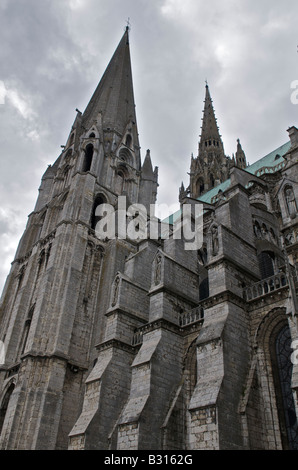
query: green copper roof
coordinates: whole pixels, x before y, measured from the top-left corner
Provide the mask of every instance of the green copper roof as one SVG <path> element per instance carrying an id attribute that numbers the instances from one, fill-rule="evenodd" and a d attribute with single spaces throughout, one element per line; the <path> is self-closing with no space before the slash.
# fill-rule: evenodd
<path id="1" fill-rule="evenodd" d="M 291 145 L 290 141 L 289 141 L 267 155 L 246 168 L 245 171 L 250 172 L 248 173 L 254 174 L 258 173 L 261 169 L 266 168 L 271 168 L 276 171 L 280 168 L 276 168 L 280 163 L 284 161 L 283 157 L 289 150 Z"/>
<path id="2" fill-rule="evenodd" d="M 289 150 L 291 145 L 290 140 L 267 155 L 247 167 L 244 171 L 254 175 L 259 176 L 266 173 L 273 173 L 277 171 L 282 167 L 285 162 L 283 157 Z M 200 201 L 208 203 L 212 203 L 212 199 L 217 196 L 220 191 L 224 192 L 230 185 L 231 181 L 232 180 L 228 179 L 197 199 Z"/>
<path id="3" fill-rule="evenodd" d="M 259 176 L 266 173 L 273 173 L 277 171 L 282 167 L 286 160 L 283 157 L 289 150 L 291 146 L 290 140 L 267 155 L 247 167 L 244 171 L 254 175 Z M 198 201 L 208 203 L 212 203 L 212 199 L 217 196 L 219 192 L 223 192 L 230 187 L 231 180 L 230 178 L 213 188 L 209 191 L 198 198 L 197 199 Z M 177 211 L 163 221 L 165 223 L 173 224 L 177 220 L 178 220 L 181 214 L 181 210 Z"/>
<path id="4" fill-rule="evenodd" d="M 172 225 L 178 220 L 181 215 L 181 210 L 178 210 L 162 221 L 163 223 Z"/>

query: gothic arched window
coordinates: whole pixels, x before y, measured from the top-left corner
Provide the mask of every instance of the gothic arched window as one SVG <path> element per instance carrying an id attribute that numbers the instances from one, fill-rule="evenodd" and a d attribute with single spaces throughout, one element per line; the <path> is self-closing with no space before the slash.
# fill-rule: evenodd
<path id="1" fill-rule="evenodd" d="M 207 276 L 201 283 L 199 287 L 199 292 L 200 300 L 203 300 L 209 297 L 209 281 Z"/>
<path id="2" fill-rule="evenodd" d="M 96 226 L 98 221 L 99 221 L 100 217 L 96 216 L 96 210 L 98 206 L 107 202 L 105 196 L 100 194 L 101 195 L 97 195 L 94 202 L 91 217 L 91 227 L 94 231 Z"/>
<path id="3" fill-rule="evenodd" d="M 9 403 L 11 396 L 15 387 L 15 385 L 16 384 L 12 383 L 7 390 L 2 401 L 0 409 L 0 433 L 1 433 L 5 418 Z"/>
<path id="4" fill-rule="evenodd" d="M 133 161 L 131 153 L 128 149 L 122 147 L 118 155 L 120 160 L 129 164 L 130 165 L 132 165 Z"/>
<path id="5" fill-rule="evenodd" d="M 260 225 L 258 221 L 255 221 L 253 228 L 254 228 L 254 231 L 256 238 L 260 239 L 262 235 L 261 234 L 261 229 Z"/>
<path id="6" fill-rule="evenodd" d="M 127 134 L 125 144 L 127 147 L 130 147 L 132 142 L 132 138 L 130 134 Z"/>
<path id="7" fill-rule="evenodd" d="M 87 172 L 90 171 L 91 167 L 92 161 L 93 156 L 94 148 L 92 144 L 88 144 L 85 150 L 85 157 L 83 167 L 83 172 Z"/>
<path id="8" fill-rule="evenodd" d="M 21 354 L 23 354 L 25 350 L 29 333 L 30 328 L 34 311 L 35 306 L 32 306 L 28 314 L 28 316 L 25 322 L 22 339 L 21 344 Z"/>
<path id="9" fill-rule="evenodd" d="M 18 280 L 18 288 L 20 288 L 22 284 L 24 278 L 26 267 L 26 265 L 23 265 L 20 269 L 17 276 Z"/>
<path id="10" fill-rule="evenodd" d="M 196 192 L 198 196 L 199 196 L 203 193 L 205 188 L 204 183 L 204 182 L 203 178 L 199 178 L 196 183 Z"/>
<path id="11" fill-rule="evenodd" d="M 122 194 L 124 190 L 127 190 L 127 181 L 126 181 L 129 176 L 129 172 L 127 167 L 125 163 L 121 163 L 117 166 L 116 173 L 117 178 L 115 188 L 115 192 Z"/>
<path id="12" fill-rule="evenodd" d="M 262 252 L 258 255 L 259 265 L 261 275 L 261 279 L 265 279 L 270 277 L 274 275 L 274 255 L 273 253 L 264 251 L 265 252 Z"/>

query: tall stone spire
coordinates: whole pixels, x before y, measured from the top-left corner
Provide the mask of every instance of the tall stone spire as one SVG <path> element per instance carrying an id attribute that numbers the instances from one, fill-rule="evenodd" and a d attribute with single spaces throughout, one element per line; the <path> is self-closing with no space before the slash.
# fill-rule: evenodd
<path id="1" fill-rule="evenodd" d="M 228 178 L 231 162 L 225 155 L 223 143 L 219 131 L 208 84 L 206 83 L 205 98 L 200 139 L 198 147 L 198 156 L 196 159 L 192 158 L 191 160 L 189 193 L 192 198 L 197 198 L 206 192 L 219 184 Z"/>
<path id="2" fill-rule="evenodd" d="M 223 146 L 216 119 L 208 84 L 206 82 L 206 90 L 202 123 L 202 128 L 199 145 L 199 150 L 204 150 L 211 146 L 220 147 L 223 151 Z"/>
<path id="3" fill-rule="evenodd" d="M 99 114 L 101 115 L 103 129 L 110 129 L 116 131 L 122 136 L 129 122 L 132 122 L 135 128 L 134 143 L 138 140 L 136 126 L 136 119 L 134 95 L 130 53 L 129 42 L 129 27 L 127 27 L 113 55 L 95 91 L 82 116 L 82 124 L 86 129 L 90 128 L 92 121 L 96 119 Z"/>

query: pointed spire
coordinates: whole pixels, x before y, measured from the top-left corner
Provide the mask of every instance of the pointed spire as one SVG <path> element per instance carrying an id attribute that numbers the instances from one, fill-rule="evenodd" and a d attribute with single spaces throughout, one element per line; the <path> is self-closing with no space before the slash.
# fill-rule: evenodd
<path id="1" fill-rule="evenodd" d="M 236 166 L 243 169 L 247 167 L 246 158 L 245 154 L 242 148 L 240 141 L 240 139 L 237 139 L 237 143 L 236 160 Z"/>
<path id="2" fill-rule="evenodd" d="M 152 162 L 151 160 L 150 151 L 148 148 L 144 162 L 142 168 L 142 175 L 143 179 L 150 178 L 152 178 L 154 173 L 153 172 Z"/>
<path id="3" fill-rule="evenodd" d="M 226 180 L 229 176 L 230 169 L 233 165 L 231 159 L 225 156 L 224 147 L 219 131 L 208 84 L 206 80 L 204 109 L 203 114 L 200 141 L 199 140 L 198 157 L 195 159 L 191 158 L 190 173 L 190 179 L 189 192 L 191 198 L 197 198 L 218 184 Z"/>
<path id="4" fill-rule="evenodd" d="M 206 87 L 205 100 L 202 123 L 202 128 L 199 147 L 201 149 L 210 145 L 214 145 L 218 147 L 223 147 L 220 134 L 218 128 L 212 101 L 207 80 L 206 83 Z"/>
<path id="5" fill-rule="evenodd" d="M 103 128 L 109 128 L 123 134 L 127 125 L 130 121 L 136 125 L 136 118 L 134 96 L 129 43 L 129 26 L 127 26 L 124 33 L 114 54 L 104 73 L 104 74 L 82 116 L 82 124 L 87 130 L 101 111 L 102 117 Z"/>

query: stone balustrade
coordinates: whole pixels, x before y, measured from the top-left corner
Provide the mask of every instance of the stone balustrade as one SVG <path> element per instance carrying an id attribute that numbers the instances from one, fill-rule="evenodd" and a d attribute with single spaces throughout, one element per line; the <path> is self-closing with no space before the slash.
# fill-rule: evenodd
<path id="1" fill-rule="evenodd" d="M 143 333 L 141 332 L 137 332 L 135 333 L 134 334 L 132 340 L 132 346 L 134 346 L 141 345 L 143 342 Z"/>
<path id="2" fill-rule="evenodd" d="M 204 319 L 204 311 L 203 307 L 200 305 L 189 311 L 183 312 L 180 314 L 179 323 L 182 327 L 196 322 Z"/>
<path id="3" fill-rule="evenodd" d="M 288 279 L 285 273 L 282 272 L 270 277 L 262 280 L 244 289 L 243 295 L 245 300 L 249 302 L 250 301 L 262 296 L 277 290 L 288 285 Z"/>

